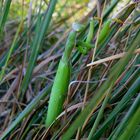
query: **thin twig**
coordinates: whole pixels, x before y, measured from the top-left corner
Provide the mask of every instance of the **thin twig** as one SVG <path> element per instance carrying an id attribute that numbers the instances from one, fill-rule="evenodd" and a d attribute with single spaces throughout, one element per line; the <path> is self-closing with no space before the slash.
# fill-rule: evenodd
<path id="1" fill-rule="evenodd" d="M 107 57 L 103 59 L 97 60 L 99 61 L 92 62 L 87 65 L 87 67 L 101 64 L 112 60 L 118 59 L 124 57 L 127 53 L 128 52 L 125 52 L 118 54 L 108 57 Z M 140 54 L 140 48 L 136 50 L 135 50 L 134 54 Z"/>

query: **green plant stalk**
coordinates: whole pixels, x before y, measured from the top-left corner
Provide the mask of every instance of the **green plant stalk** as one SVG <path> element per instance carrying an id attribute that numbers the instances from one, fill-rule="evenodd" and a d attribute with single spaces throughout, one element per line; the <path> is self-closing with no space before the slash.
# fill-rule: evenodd
<path id="1" fill-rule="evenodd" d="M 65 100 L 66 94 L 68 90 L 68 86 L 70 81 L 70 73 L 71 69 L 70 60 L 70 56 L 75 43 L 76 35 L 76 31 L 71 31 L 68 37 L 66 44 L 64 53 L 59 63 L 59 64 L 55 78 L 51 93 L 50 99 L 49 102 L 48 111 L 46 121 L 46 127 L 49 127 L 61 112 L 62 112 L 64 100 Z"/>
<path id="2" fill-rule="evenodd" d="M 26 107 L 11 124 L 2 134 L 0 137 L 0 140 L 4 140 L 12 131 L 13 129 L 17 127 L 19 123 L 21 123 L 23 119 L 31 113 L 31 110 L 32 112 L 34 108 L 38 106 L 39 102 L 43 99 L 50 93 L 51 87 L 51 86 L 45 88 L 32 100 Z"/>
<path id="3" fill-rule="evenodd" d="M 124 118 L 121 122 L 121 123 L 118 128 L 113 135 L 114 136 L 110 139 L 113 140 L 117 140 L 123 129 L 124 128 L 131 117 L 132 115 L 133 117 L 133 115 L 137 109 L 140 102 L 140 97 L 139 94 L 136 100 L 133 104 L 128 112 Z"/>
<path id="4" fill-rule="evenodd" d="M 129 125 L 129 123 L 131 120 L 132 118 L 133 120 L 133 116 L 138 108 L 139 108 L 140 100 L 140 96 L 139 93 L 136 99 L 132 105 L 128 112 L 123 119 L 120 124 L 120 125 L 117 126 L 110 135 L 108 139 L 109 140 L 116 140 L 114 139 L 118 140 L 118 138 L 121 134 L 125 133 L 126 130 L 127 132 L 127 125 Z M 128 136 L 130 134 L 130 136 L 133 132 L 134 135 L 132 136 L 136 135 L 134 133 L 136 132 L 134 131 L 138 128 L 133 128 L 132 126 L 133 130 L 132 128 L 131 130 L 132 133 L 130 133 L 126 135 Z"/>
<path id="5" fill-rule="evenodd" d="M 136 134 L 131 138 L 134 140 L 140 140 L 140 132 L 139 134 L 140 130 L 140 127 L 136 129 Z"/>
<path id="6" fill-rule="evenodd" d="M 137 94 L 140 90 L 140 85 L 139 87 L 140 83 L 140 77 L 138 78 L 137 79 L 130 88 L 121 100 L 111 113 L 102 125 L 97 131 L 94 135 L 93 139 L 99 139 L 105 130 L 108 130 L 106 129 L 110 126 L 109 125 L 112 121 L 119 113 L 120 112 L 126 107 L 128 103 L 131 99 L 131 98 Z"/>
<path id="7" fill-rule="evenodd" d="M 109 8 L 106 9 L 105 12 L 103 19 L 107 18 L 108 14 L 109 16 L 110 14 L 116 6 L 120 1 L 121 0 L 114 0 L 111 2 L 111 6 L 110 4 Z"/>
<path id="8" fill-rule="evenodd" d="M 140 121 L 140 94 L 134 103 L 135 106 L 136 103 L 138 107 L 139 106 L 135 113 L 134 114 L 131 119 L 128 123 L 128 124 L 125 129 L 122 135 L 118 138 L 116 139 L 119 140 L 129 140 L 130 138 L 133 134 L 135 129 L 136 129 L 137 125 L 139 125 Z M 128 113 L 126 116 L 126 120 L 128 118 L 129 112 Z M 131 109 L 134 110 L 133 107 L 134 107 L 132 104 L 132 108 L 131 106 L 130 111 Z"/>
<path id="9" fill-rule="evenodd" d="M 2 10 L 3 4 L 2 0 L 1 2 L 0 0 L 0 17 L 2 16 L 2 12 L 3 8 Z"/>
<path id="10" fill-rule="evenodd" d="M 21 22 L 18 28 L 15 36 L 11 47 L 6 58 L 6 60 L 4 66 L 3 66 L 1 71 L 0 74 L 0 84 L 1 84 L 3 77 L 5 73 L 5 71 L 7 67 L 8 63 L 12 53 L 17 39 L 22 25 L 22 22 Z"/>
<path id="11" fill-rule="evenodd" d="M 28 28 L 23 29 L 25 30 L 19 35 L 21 36 L 17 38 L 13 51 L 14 52 L 17 50 L 21 43 L 23 43 L 23 47 L 25 43 L 26 45 L 25 41 L 26 43 L 26 37 L 28 30 Z M 4 66 L 6 60 L 8 55 L 7 51 L 0 60 L 0 68 Z M 35 21 L 35 22 L 31 28 L 32 32 L 35 28 L 35 25 L 36 27 L 38 22 Z M 41 15 L 41 14 L 42 13 L 38 14 L 38 18 L 39 17 L 41 16 L 41 17 L 45 14 Z M 36 18 L 37 16 L 36 14 L 34 18 Z M 37 29 L 36 33 L 38 31 Z"/>
<path id="12" fill-rule="evenodd" d="M 39 123 L 40 125 L 41 126 L 44 121 L 44 119 L 41 119 L 45 116 L 43 115 L 46 114 L 46 110 L 44 108 L 40 108 L 36 111 L 35 112 L 33 115 L 33 116 L 29 122 L 28 124 L 27 122 L 27 127 L 19 134 L 21 134 L 20 139 L 21 140 L 25 140 L 30 131 L 33 126 L 33 124 L 35 124 Z"/>
<path id="13" fill-rule="evenodd" d="M 100 110 L 95 121 L 93 126 L 89 134 L 88 139 L 89 140 L 93 140 L 93 136 L 97 128 L 100 121 L 103 116 L 103 113 L 109 99 L 113 86 L 111 86 L 107 91 L 107 93 L 102 105 Z"/>
<path id="14" fill-rule="evenodd" d="M 127 79 L 123 79 L 122 82 L 123 84 L 124 82 L 126 86 L 129 87 L 134 83 L 138 76 L 140 76 L 140 68 L 136 68 L 138 69 L 133 68 L 134 70 L 130 73 L 131 75 L 129 75 L 129 77 L 128 76 L 129 80 L 127 82 Z M 122 86 L 118 88 L 119 89 L 115 91 L 117 92 L 114 92 L 112 97 L 111 98 L 111 103 L 116 102 L 120 96 L 121 96 L 125 93 L 125 89 L 122 83 Z M 131 78 L 129 78 L 130 77 L 131 76 Z"/>
<path id="15" fill-rule="evenodd" d="M 35 38 L 32 40 L 34 40 L 32 46 L 31 45 L 32 51 L 31 49 L 31 54 L 27 68 L 27 70 L 21 86 L 21 90 L 22 94 L 24 94 L 27 88 L 30 81 L 31 77 L 35 64 L 39 51 L 43 38 L 48 29 L 50 21 L 51 21 L 52 15 L 55 9 L 56 3 L 57 5 L 57 0 L 51 0 L 49 4 L 46 16 L 45 16 L 40 25 L 40 28 L 36 34 Z"/>
<path id="16" fill-rule="evenodd" d="M 69 140 L 73 135 L 79 127 L 81 127 L 88 116 L 91 112 L 92 109 L 93 111 L 93 108 L 96 108 L 98 104 L 104 96 L 105 95 L 105 91 L 110 87 L 110 82 L 111 80 L 113 84 L 114 83 L 123 71 L 125 67 L 128 63 L 130 59 L 131 59 L 133 55 L 133 51 L 134 51 L 136 46 L 139 45 L 140 41 L 139 39 L 140 37 L 140 29 L 132 43 L 130 48 L 126 56 L 120 60 L 117 64 L 118 65 L 121 67 L 115 67 L 115 68 L 111 73 L 108 79 L 101 87 L 91 100 L 90 102 L 80 114 L 77 118 L 71 125 L 65 133 L 63 134 L 61 139 L 64 140 Z"/>
<path id="17" fill-rule="evenodd" d="M 11 3 L 12 0 L 6 0 L 4 6 L 3 10 L 2 8 L 2 13 L 0 19 L 0 35 L 3 31 L 3 29 L 7 19 L 10 7 Z M 1 36 L 0 39 L 1 41 Z"/>

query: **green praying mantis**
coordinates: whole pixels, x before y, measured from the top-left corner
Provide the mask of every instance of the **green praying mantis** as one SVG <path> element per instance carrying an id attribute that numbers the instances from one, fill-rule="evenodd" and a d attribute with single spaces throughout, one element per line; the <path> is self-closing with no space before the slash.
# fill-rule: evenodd
<path id="1" fill-rule="evenodd" d="M 53 88 L 52 86 L 51 94 L 49 102 L 47 117 L 46 122 L 46 126 L 49 127 L 56 118 L 62 111 L 63 107 L 63 105 L 66 95 L 68 88 L 68 87 L 70 80 L 71 67 L 70 62 L 70 56 L 75 43 L 76 36 L 77 32 L 79 32 L 82 28 L 83 26 L 79 24 L 74 24 L 73 27 L 72 31 L 70 32 L 66 43 L 64 52 L 62 57 L 59 63 L 59 64 L 56 75 L 54 81 Z"/>
<path id="2" fill-rule="evenodd" d="M 72 30 L 69 34 L 66 43 L 64 52 L 62 57 L 59 63 L 56 75 L 54 81 L 53 86 L 51 92 L 48 108 L 47 116 L 46 121 L 46 127 L 48 128 L 56 119 L 63 109 L 63 105 L 67 94 L 68 88 L 70 81 L 71 69 L 70 58 L 73 48 L 75 44 L 77 33 L 83 30 L 84 26 L 81 24 L 76 23 L 72 25 Z M 91 42 L 93 38 L 94 30 L 94 19 L 92 18 L 91 17 L 90 22 L 89 31 L 87 36 L 86 41 L 78 41 L 78 50 L 83 54 L 87 54 L 88 51 L 92 48 L 93 48 L 93 45 L 91 45 Z M 103 25 L 103 26 L 100 32 L 99 38 L 98 40 L 99 44 L 104 40 L 110 29 L 111 20 L 107 20 Z"/>

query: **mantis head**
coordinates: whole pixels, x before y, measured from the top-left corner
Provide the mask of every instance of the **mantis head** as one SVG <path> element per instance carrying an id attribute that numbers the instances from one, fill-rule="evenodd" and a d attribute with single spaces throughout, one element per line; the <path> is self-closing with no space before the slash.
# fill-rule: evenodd
<path id="1" fill-rule="evenodd" d="M 86 27 L 84 25 L 76 22 L 75 21 L 72 25 L 72 29 L 77 32 L 83 31 L 82 30 Z"/>

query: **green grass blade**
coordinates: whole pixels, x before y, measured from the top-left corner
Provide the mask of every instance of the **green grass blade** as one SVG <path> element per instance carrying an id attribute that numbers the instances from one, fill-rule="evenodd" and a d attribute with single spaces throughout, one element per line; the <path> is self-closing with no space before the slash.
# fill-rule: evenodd
<path id="1" fill-rule="evenodd" d="M 132 138 L 132 140 L 140 140 L 140 132 L 139 134 L 140 130 L 140 127 L 136 129 L 136 133 L 135 134 Z"/>
<path id="2" fill-rule="evenodd" d="M 57 3 L 57 0 L 50 0 L 49 6 L 47 11 L 46 15 L 41 23 L 40 28 L 38 32 L 36 32 L 36 35 L 34 39 L 33 38 L 33 43 L 31 47 L 32 48 L 31 52 L 31 56 L 30 57 L 29 62 L 25 76 L 23 80 L 21 88 L 23 94 L 24 93 L 25 93 L 26 90 L 30 81 L 31 76 L 34 68 L 35 64 L 39 51 L 43 38 L 48 29 L 50 21 L 51 21 L 52 15 L 54 11 L 55 7 Z"/>
<path id="3" fill-rule="evenodd" d="M 120 127 L 119 127 L 121 131 L 121 126 L 122 128 L 125 124 L 125 123 L 128 119 L 128 118 L 132 116 L 132 118 L 129 122 L 125 129 L 124 130 L 123 134 L 118 138 L 118 137 L 115 139 L 120 140 L 129 140 L 132 135 L 133 134 L 135 129 L 136 129 L 137 125 L 139 125 L 140 121 L 140 95 L 139 95 L 136 100 L 133 104 L 126 116 L 123 121 L 123 124 L 122 122 Z M 138 107 L 137 111 L 135 108 L 137 107 Z M 136 110 L 136 111 L 134 114 L 135 109 Z M 112 140 L 114 140 L 113 138 Z"/>
<path id="4" fill-rule="evenodd" d="M 88 140 L 92 140 L 93 138 L 94 132 L 95 134 L 96 128 L 97 128 L 100 121 L 103 116 L 103 113 L 109 99 L 113 86 L 111 86 L 107 91 L 106 97 L 105 98 L 102 104 L 101 109 L 100 109 L 96 119 L 92 128 L 89 134 L 88 139 Z"/>
<path id="5" fill-rule="evenodd" d="M 44 99 L 48 94 L 49 92 L 50 94 L 51 87 L 52 86 L 48 87 L 47 87 L 40 92 L 26 107 L 19 115 L 11 124 L 3 133 L 1 137 L 1 140 L 4 140 L 7 135 L 8 137 L 8 134 L 12 132 L 13 129 L 17 127 L 20 122 L 27 116 L 28 116 L 35 107 L 37 107 L 41 99 Z"/>
<path id="6" fill-rule="evenodd" d="M 126 83 L 126 86 L 130 88 L 135 82 L 136 80 L 140 75 L 140 68 L 135 69 L 135 66 L 134 69 L 131 74 L 130 70 L 129 72 L 128 70 L 129 75 L 128 73 L 129 77 L 127 77 L 123 79 L 122 79 L 121 83 L 122 83 Z M 125 92 L 126 94 L 125 87 L 124 89 L 123 84 L 122 85 L 122 86 L 118 88 L 119 89 L 114 92 L 112 97 L 111 98 L 111 103 L 112 103 L 118 100 L 118 99 L 122 94 L 123 96 Z M 128 82 L 127 80 L 131 75 L 131 77 Z"/>
<path id="7" fill-rule="evenodd" d="M 13 51 L 15 45 L 20 31 L 22 25 L 22 21 L 19 26 L 15 36 L 11 47 L 7 55 L 6 60 L 4 66 L 3 66 L 1 71 L 0 74 L 0 84 L 1 84 L 3 77 L 5 73 L 5 71 L 7 67 L 9 60 Z"/>
<path id="8" fill-rule="evenodd" d="M 131 45 L 129 48 L 130 48 L 126 56 L 120 60 L 116 65 L 121 67 L 117 67 L 115 66 L 112 71 L 108 79 L 101 87 L 95 95 L 91 100 L 90 102 L 80 114 L 77 118 L 71 125 L 65 133 L 63 134 L 62 139 L 63 140 L 69 140 L 75 133 L 78 128 L 81 127 L 93 108 L 97 107 L 98 104 L 105 95 L 105 91 L 109 88 L 112 82 L 113 85 L 115 81 L 116 81 L 119 76 L 123 71 L 125 67 L 128 63 L 132 57 L 133 56 L 133 52 L 138 45 L 140 44 L 140 39 L 139 41 L 140 35 L 140 29 L 136 36 Z M 111 83 L 110 82 L 111 80 Z"/>
<path id="9" fill-rule="evenodd" d="M 140 112 L 140 106 L 139 108 L 136 113 L 135 113 L 133 117 L 126 128 L 124 133 L 122 134 L 118 140 L 122 140 L 126 139 L 127 140 L 131 138 L 138 124 L 139 126 L 140 122 L 140 118 L 139 120 Z"/>
<path id="10" fill-rule="evenodd" d="M 11 3 L 12 0 L 6 0 L 4 6 L 3 10 L 2 8 L 2 13 L 0 19 L 0 35 L 1 35 L 1 34 L 3 31 L 4 26 L 6 22 L 8 15 Z M 1 36 L 0 37 L 0 41 L 1 40 Z"/>
<path id="11" fill-rule="evenodd" d="M 102 125 L 97 131 L 94 136 L 93 139 L 99 139 L 103 133 L 105 131 L 106 131 L 109 126 L 109 125 L 112 121 L 117 115 L 117 114 L 123 110 L 127 105 L 130 100 L 131 100 L 134 95 L 140 91 L 140 85 L 139 87 L 140 83 L 140 77 L 139 77 L 130 88 L 127 92 L 122 99 L 114 109 L 111 114 L 110 114 L 106 120 Z"/>

